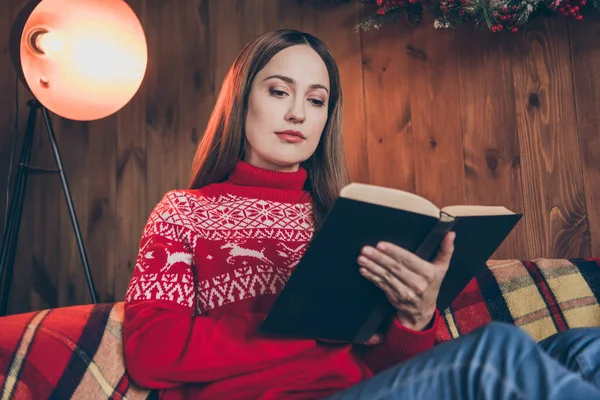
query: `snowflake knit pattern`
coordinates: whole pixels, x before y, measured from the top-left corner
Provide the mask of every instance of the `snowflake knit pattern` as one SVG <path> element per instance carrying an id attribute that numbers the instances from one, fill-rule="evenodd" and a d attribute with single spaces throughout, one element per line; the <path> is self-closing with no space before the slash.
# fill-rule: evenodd
<path id="1" fill-rule="evenodd" d="M 211 184 L 197 190 L 170 190 L 153 209 L 144 229 L 134 270 L 125 298 L 125 316 L 123 328 L 124 354 L 129 376 L 140 386 L 161 389 L 161 399 L 201 398 L 214 399 L 272 399 L 321 398 L 351 386 L 390 366 L 433 346 L 435 327 L 422 332 L 409 331 L 396 321 L 390 324 L 383 344 L 368 348 L 303 339 L 263 337 L 257 330 L 304 253 L 314 233 L 311 198 L 304 188 L 308 172 L 302 168 L 290 173 L 267 171 L 239 161 L 225 182 Z"/>

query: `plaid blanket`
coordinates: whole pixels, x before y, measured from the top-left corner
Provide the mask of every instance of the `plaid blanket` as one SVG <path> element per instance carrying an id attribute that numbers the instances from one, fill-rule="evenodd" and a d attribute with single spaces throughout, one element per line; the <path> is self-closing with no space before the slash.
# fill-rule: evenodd
<path id="1" fill-rule="evenodd" d="M 157 398 L 157 392 L 139 389 L 129 380 L 123 359 L 122 337 L 123 303 L 86 305 L 38 311 L 0 318 L 0 399 L 94 399 L 98 398 L 121 399 L 134 399 Z M 437 342 L 443 342 L 467 333 L 493 320 L 515 324 L 528 332 L 538 341 L 556 332 L 578 326 L 600 326 L 600 260 L 589 259 L 556 260 L 539 259 L 531 261 L 489 261 L 489 269 L 471 281 L 444 314 L 444 322 L 437 334 Z"/>
<path id="2" fill-rule="evenodd" d="M 488 262 L 488 268 L 470 282 L 448 309 L 443 313 L 444 321 L 437 333 L 437 341 L 442 342 L 467 333 L 491 321 L 500 321 L 516 325 L 525 330 L 538 342 L 551 335 L 569 328 L 585 326 L 600 326 L 600 259 L 537 259 L 529 261 L 509 260 Z"/>
<path id="3" fill-rule="evenodd" d="M 149 397 L 150 392 L 137 388 L 128 378 L 123 360 L 122 335 L 123 303 L 111 304 L 87 305 L 44 310 L 0 318 L 0 399 L 108 399 L 144 399 Z"/>

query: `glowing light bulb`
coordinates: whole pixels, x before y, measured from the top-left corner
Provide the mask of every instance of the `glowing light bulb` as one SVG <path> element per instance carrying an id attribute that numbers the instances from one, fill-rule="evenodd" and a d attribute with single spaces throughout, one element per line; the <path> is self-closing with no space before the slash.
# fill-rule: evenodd
<path id="1" fill-rule="evenodd" d="M 46 31 L 36 36 L 36 41 L 35 46 L 44 54 L 49 57 L 58 58 L 64 50 L 65 45 L 64 41 L 59 33 L 51 31 Z"/>
<path id="2" fill-rule="evenodd" d="M 140 21 L 124 0 L 43 0 L 36 7 L 25 24 L 21 41 L 21 63 L 27 83 L 34 95 L 46 108 L 63 117 L 75 120 L 94 120 L 113 114 L 127 104 L 138 90 L 145 74 L 147 63 L 147 44 Z"/>

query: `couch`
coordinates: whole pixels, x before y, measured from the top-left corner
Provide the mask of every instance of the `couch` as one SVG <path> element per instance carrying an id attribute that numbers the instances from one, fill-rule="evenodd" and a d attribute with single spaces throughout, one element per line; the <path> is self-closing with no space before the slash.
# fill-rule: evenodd
<path id="1" fill-rule="evenodd" d="M 137 387 L 128 377 L 123 359 L 122 338 L 123 302 L 109 304 L 83 305 L 43 310 L 8 316 L 0 318 L 0 399 L 44 399 L 48 398 L 73 399 L 121 398 L 138 399 L 157 398 L 157 392 Z M 600 326 L 600 259 L 563 259 L 507 260 L 489 261 L 487 269 L 469 283 L 448 309 L 443 311 L 443 320 L 437 333 L 436 343 L 441 343 L 467 333 L 491 321 L 501 321 L 514 324 L 529 333 L 534 340 L 539 341 L 557 332 L 573 327 Z"/>

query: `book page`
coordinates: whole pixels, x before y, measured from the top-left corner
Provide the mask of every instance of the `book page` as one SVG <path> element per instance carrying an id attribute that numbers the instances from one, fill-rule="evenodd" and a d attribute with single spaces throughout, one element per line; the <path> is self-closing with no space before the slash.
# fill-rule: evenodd
<path id="1" fill-rule="evenodd" d="M 442 211 L 448 214 L 456 217 L 463 216 L 470 216 L 503 215 L 509 215 L 515 213 L 506 208 L 501 206 L 488 206 L 466 205 L 458 205 L 454 206 L 443 207 Z"/>
<path id="2" fill-rule="evenodd" d="M 341 189 L 340 197 L 402 210 L 430 216 L 436 218 L 440 218 L 440 210 L 434 204 L 422 197 L 405 191 L 373 185 L 358 183 L 352 183 Z"/>

